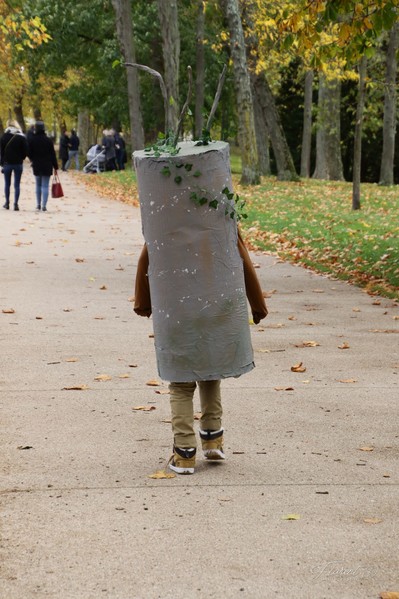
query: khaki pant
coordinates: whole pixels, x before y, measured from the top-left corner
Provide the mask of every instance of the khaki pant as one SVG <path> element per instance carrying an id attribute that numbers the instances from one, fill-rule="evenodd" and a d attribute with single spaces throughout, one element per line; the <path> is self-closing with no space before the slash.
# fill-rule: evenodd
<path id="1" fill-rule="evenodd" d="M 210 430 L 215 431 L 221 429 L 222 408 L 220 388 L 220 380 L 213 380 L 209 381 L 204 381 L 183 383 L 173 382 L 169 384 L 172 419 L 172 428 L 175 446 L 181 448 L 194 448 L 197 446 L 195 433 L 193 428 L 194 420 L 193 397 L 197 384 L 199 388 L 201 411 L 200 428 L 203 430 Z"/>

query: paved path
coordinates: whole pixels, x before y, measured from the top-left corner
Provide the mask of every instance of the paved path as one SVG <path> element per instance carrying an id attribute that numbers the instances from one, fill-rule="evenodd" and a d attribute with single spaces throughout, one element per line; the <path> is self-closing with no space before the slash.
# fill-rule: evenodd
<path id="1" fill-rule="evenodd" d="M 142 242 L 139 215 L 136 208 L 96 196 L 67 175 L 62 178 L 67 197 L 50 201 L 48 214 L 36 213 L 32 177 L 28 167 L 24 173 L 21 212 L 0 211 L 0 280 L 1 524 L 0 599 L 164 599 L 229 598 L 373 599 L 383 591 L 399 591 L 398 550 L 398 402 L 398 304 L 386 299 L 370 297 L 361 290 L 262 255 L 254 256 L 263 288 L 271 293 L 268 320 L 252 329 L 257 368 L 247 376 L 223 383 L 227 462 L 212 466 L 200 460 L 194 476 L 155 481 L 147 476 L 166 464 L 171 448 L 167 383 L 153 388 L 146 383 L 157 379 L 151 321 L 134 316 L 131 301 L 136 264 Z M 292 372 L 290 367 L 302 362 L 305 372 Z M 156 408 L 148 411 L 132 409 L 141 406 Z"/>

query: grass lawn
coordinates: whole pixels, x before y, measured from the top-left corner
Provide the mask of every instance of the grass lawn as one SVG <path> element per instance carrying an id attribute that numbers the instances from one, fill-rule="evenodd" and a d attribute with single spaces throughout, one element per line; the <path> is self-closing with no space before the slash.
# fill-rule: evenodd
<path id="1" fill-rule="evenodd" d="M 275 253 L 284 259 L 362 286 L 370 293 L 378 293 L 387 297 L 399 299 L 399 187 L 383 187 L 373 184 L 362 184 L 362 210 L 351 211 L 351 183 L 307 180 L 298 183 L 280 182 L 273 178 L 264 178 L 261 185 L 250 187 L 239 186 L 239 159 L 233 155 L 232 168 L 235 191 L 246 201 L 245 211 L 248 215 L 247 219 L 241 221 L 241 228 L 248 244 L 251 248 Z M 135 174 L 130 170 L 120 172 L 80 175 L 78 177 L 101 194 L 128 203 L 138 205 L 138 198 Z"/>

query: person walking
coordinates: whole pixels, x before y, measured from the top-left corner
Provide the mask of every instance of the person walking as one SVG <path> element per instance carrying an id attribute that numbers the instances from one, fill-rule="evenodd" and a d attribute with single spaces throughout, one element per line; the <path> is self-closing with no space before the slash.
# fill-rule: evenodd
<path id="1" fill-rule="evenodd" d="M 10 193 L 12 174 L 14 172 L 14 210 L 19 211 L 20 183 L 23 170 L 23 162 L 27 155 L 28 147 L 27 141 L 19 125 L 16 121 L 8 120 L 5 132 L 0 141 L 0 164 L 4 175 L 5 185 L 5 204 L 2 206 L 6 209 L 9 209 L 10 203 Z"/>
<path id="2" fill-rule="evenodd" d="M 75 161 L 75 169 L 78 170 L 80 169 L 79 162 L 79 152 L 80 140 L 76 133 L 76 131 L 72 129 L 68 144 L 69 149 L 68 156 L 68 160 L 65 166 L 65 170 L 68 170 L 70 166 L 73 158 Z"/>
<path id="3" fill-rule="evenodd" d="M 45 124 L 41 121 L 37 121 L 35 125 L 35 134 L 28 145 L 28 156 L 31 161 L 36 182 L 36 210 L 46 212 L 49 192 L 49 184 L 51 175 L 57 172 L 58 168 L 58 164 L 53 143 L 51 139 L 45 134 Z"/>
<path id="4" fill-rule="evenodd" d="M 126 146 L 125 141 L 120 132 L 116 132 L 115 135 L 116 160 L 118 168 L 118 170 L 125 170 L 126 156 Z"/>
<path id="5" fill-rule="evenodd" d="M 117 170 L 116 156 L 115 133 L 113 129 L 105 129 L 103 132 L 102 145 L 102 149 L 105 150 L 105 165 L 106 171 L 112 171 Z"/>
<path id="6" fill-rule="evenodd" d="M 67 134 L 67 131 L 63 128 L 61 131 L 61 133 L 59 145 L 59 158 L 61 161 L 61 165 L 62 171 L 66 171 L 66 165 L 68 161 L 69 157 L 69 138 Z"/>

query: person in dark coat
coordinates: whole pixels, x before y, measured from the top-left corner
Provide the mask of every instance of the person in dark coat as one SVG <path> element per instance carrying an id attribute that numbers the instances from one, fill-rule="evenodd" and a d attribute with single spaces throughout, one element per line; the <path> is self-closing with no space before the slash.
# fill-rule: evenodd
<path id="1" fill-rule="evenodd" d="M 19 124 L 15 121 L 8 121 L 6 130 L 0 141 L 0 164 L 4 175 L 5 185 L 5 201 L 4 208 L 9 210 L 10 198 L 10 193 L 12 173 L 14 173 L 14 210 L 19 211 L 20 182 L 23 170 L 23 162 L 27 155 L 28 148 L 26 139 L 20 128 Z"/>
<path id="2" fill-rule="evenodd" d="M 80 140 L 76 133 L 76 131 L 72 129 L 71 131 L 71 135 L 68 142 L 68 146 L 69 150 L 68 155 L 68 160 L 64 169 L 68 170 L 71 165 L 73 158 L 75 161 L 75 169 L 79 171 L 79 152 Z"/>
<path id="3" fill-rule="evenodd" d="M 46 135 L 43 121 L 37 121 L 35 125 L 35 133 L 28 145 L 28 156 L 31 161 L 36 182 L 36 210 L 47 211 L 47 204 L 49 192 L 49 184 L 51 175 L 57 172 L 58 168 L 58 164 L 53 143 L 51 139 Z"/>
<path id="4" fill-rule="evenodd" d="M 59 158 L 61 161 L 62 167 L 62 171 L 66 171 L 66 163 L 68 162 L 69 154 L 69 138 L 65 129 L 61 129 L 61 133 L 59 145 Z"/>
<path id="5" fill-rule="evenodd" d="M 125 141 L 120 132 L 117 132 L 115 135 L 116 160 L 118 168 L 118 170 L 125 170 L 126 154 L 126 146 Z"/>
<path id="6" fill-rule="evenodd" d="M 106 171 L 112 171 L 117 170 L 116 157 L 115 134 L 114 129 L 108 130 L 103 130 L 102 149 L 105 150 Z"/>

